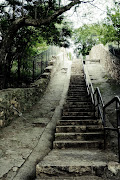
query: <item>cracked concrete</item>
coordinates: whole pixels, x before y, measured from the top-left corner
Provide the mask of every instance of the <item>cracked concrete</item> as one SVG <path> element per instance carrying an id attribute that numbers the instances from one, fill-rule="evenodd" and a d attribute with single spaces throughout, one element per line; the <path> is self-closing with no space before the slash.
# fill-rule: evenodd
<path id="1" fill-rule="evenodd" d="M 62 108 L 66 95 L 69 84 L 70 72 L 71 62 L 65 59 L 64 64 L 60 67 L 58 69 L 54 76 L 53 76 L 43 97 L 40 101 L 27 112 L 23 114 L 24 118 L 20 117 L 16 119 L 7 127 L 1 129 L 0 134 L 0 180 L 20 180 L 35 179 L 35 167 L 38 162 L 51 150 L 52 146 L 52 140 L 54 137 L 54 130 L 56 125 L 56 121 L 60 118 Z"/>

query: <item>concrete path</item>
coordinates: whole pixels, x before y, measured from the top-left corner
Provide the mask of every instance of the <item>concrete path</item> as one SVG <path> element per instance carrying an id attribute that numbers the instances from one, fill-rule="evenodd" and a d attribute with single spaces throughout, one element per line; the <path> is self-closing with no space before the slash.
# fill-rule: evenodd
<path id="1" fill-rule="evenodd" d="M 96 62 L 92 63 L 90 63 L 86 64 L 88 71 L 89 74 L 93 85 L 95 87 L 93 88 L 99 87 L 101 91 L 102 96 L 105 103 L 106 103 L 110 100 L 115 96 L 117 95 L 120 96 L 120 84 L 116 83 L 116 81 L 112 79 L 106 70 L 100 63 Z"/>
<path id="2" fill-rule="evenodd" d="M 15 120 L 7 127 L 1 129 L 0 134 L 0 180 L 20 180 L 35 179 L 35 167 L 38 162 L 51 150 L 52 146 L 52 140 L 54 136 L 54 130 L 56 125 L 56 121 L 60 118 L 62 108 L 68 87 L 69 83 L 71 62 L 66 60 L 65 60 L 64 64 L 60 67 L 51 80 L 45 93 L 43 98 L 31 109 L 27 113 L 23 114 L 24 118 L 21 117 Z"/>
<path id="3" fill-rule="evenodd" d="M 104 104 L 105 104 L 111 100 L 114 96 L 119 96 L 120 98 L 120 84 L 119 84 L 114 80 L 111 77 L 106 70 L 100 63 L 96 62 L 91 62 L 91 60 L 86 64 L 92 83 L 94 87 L 94 88 L 99 87 L 100 90 L 103 98 Z M 115 109 L 116 109 L 115 103 L 113 103 L 107 108 L 106 113 L 106 122 L 108 127 L 116 127 L 117 123 L 116 117 L 116 113 Z M 108 140 L 107 142 L 112 151 L 118 155 L 118 133 L 114 131 L 108 131 Z"/>

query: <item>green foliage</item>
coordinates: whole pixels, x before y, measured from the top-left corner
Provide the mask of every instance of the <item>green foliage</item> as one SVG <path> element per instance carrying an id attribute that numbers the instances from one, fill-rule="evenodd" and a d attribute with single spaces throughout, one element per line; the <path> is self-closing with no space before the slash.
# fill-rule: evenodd
<path id="1" fill-rule="evenodd" d="M 119 50 L 120 40 L 120 3 L 116 1 L 115 0 L 114 7 L 115 8 L 108 9 L 107 7 L 107 18 L 100 24 L 83 25 L 83 26 L 77 29 L 73 32 L 73 39 L 75 42 L 77 46 L 76 51 L 79 55 L 81 52 L 83 56 L 87 55 L 92 47 L 93 46 L 96 44 L 101 43 L 105 45 L 108 43 L 113 43 L 111 42 L 117 43 L 118 47 L 118 51 Z"/>
<path id="2" fill-rule="evenodd" d="M 118 47 L 119 49 L 120 39 L 120 9 L 118 4 L 115 4 L 115 8 L 109 9 L 108 10 L 107 16 L 108 14 L 107 20 L 107 24 L 109 37 L 108 42 L 110 42 L 114 41 L 118 43 Z"/>
<path id="3" fill-rule="evenodd" d="M 1 22 L 0 26 L 1 28 L 0 30 L 2 34 L 2 38 L 4 38 L 6 35 L 8 29 L 12 23 L 14 19 L 16 19 L 21 16 L 26 15 L 31 18 L 36 19 L 43 19 L 48 17 L 58 10 L 61 5 L 61 0 L 48 0 L 44 1 L 40 0 L 27 0 L 26 2 L 19 0 L 7 0 L 2 4 L 1 5 L 1 12 L 0 16 Z M 70 36 L 71 32 L 70 28 L 64 23 L 63 22 L 63 16 L 59 16 L 50 23 L 49 25 L 47 24 L 38 28 L 34 28 L 40 33 L 36 36 L 39 36 L 43 38 L 47 44 L 53 44 L 61 46 L 68 46 L 68 42 L 66 38 L 66 36 Z M 59 24 L 63 24 L 61 29 L 56 26 Z M 6 7 L 9 7 L 9 10 L 6 11 Z M 31 33 L 28 32 L 28 35 L 32 36 Z"/>
<path id="4" fill-rule="evenodd" d="M 118 48 L 119 48 L 120 40 L 120 9 L 117 3 L 116 5 L 115 3 L 115 7 L 110 9 L 107 9 L 107 18 L 106 18 L 104 23 L 103 24 L 100 28 L 101 34 L 101 40 L 100 38 L 101 43 L 105 44 L 104 45 L 108 43 L 115 42 L 118 44 Z"/>
<path id="5" fill-rule="evenodd" d="M 11 63 L 12 63 L 14 62 L 12 70 L 14 71 L 16 69 L 15 66 L 19 63 L 14 63 L 19 61 L 20 70 L 22 75 L 30 74 L 30 70 L 32 69 L 32 62 L 31 60 L 33 56 L 35 56 L 48 48 L 46 41 L 44 40 L 42 36 L 40 36 L 40 33 L 37 28 L 36 30 L 34 27 L 23 27 L 25 28 L 21 28 L 17 34 L 14 40 L 14 44 L 12 48 L 13 49 L 11 57 L 12 59 Z M 12 64 L 11 65 L 12 68 Z"/>
<path id="6" fill-rule="evenodd" d="M 77 45 L 76 51 L 78 55 L 81 54 L 84 56 L 88 55 L 89 53 L 89 52 L 93 46 L 99 42 L 97 34 L 97 30 L 95 29 L 98 29 L 97 24 L 93 24 L 95 25 L 84 25 L 81 27 L 77 29 L 73 32 L 73 40 L 74 40 L 76 45 Z"/>
<path id="7" fill-rule="evenodd" d="M 119 49 L 120 41 L 120 11 L 119 4 L 117 3 L 115 3 L 115 7 L 110 9 L 107 9 L 107 17 L 102 24 L 98 24 L 86 25 L 83 26 L 78 29 L 76 29 L 73 33 L 73 38 L 75 42 L 77 45 L 76 51 L 79 55 L 81 52 L 83 56 L 87 55 L 92 47 L 93 46 L 96 44 L 101 43 L 105 45 L 108 43 L 114 42 L 114 43 L 116 42 L 118 46 L 118 50 Z"/>

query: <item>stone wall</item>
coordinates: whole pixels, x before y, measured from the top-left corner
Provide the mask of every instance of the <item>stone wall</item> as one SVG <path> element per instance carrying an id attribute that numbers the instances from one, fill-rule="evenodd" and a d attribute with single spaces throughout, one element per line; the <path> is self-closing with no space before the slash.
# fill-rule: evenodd
<path id="1" fill-rule="evenodd" d="M 33 84 L 32 83 L 30 88 L 12 88 L 1 90 L 0 91 L 0 127 L 3 127 L 8 125 L 15 117 L 19 115 L 21 116 L 23 112 L 30 108 L 36 103 L 40 100 L 44 93 L 51 77 L 54 75 L 57 70 L 64 62 L 64 57 L 63 53 L 65 52 L 61 52 L 58 56 L 52 58 L 49 64 L 50 66 L 50 71 L 46 73 L 49 75 L 42 78 L 41 78 L 34 83 Z"/>
<path id="2" fill-rule="evenodd" d="M 100 62 L 105 68 L 111 76 L 114 79 L 118 82 L 120 82 L 120 59 L 119 59 L 116 57 L 111 53 L 101 44 L 94 46 L 91 50 L 89 55 L 89 59 L 91 60 L 94 59 L 99 60 L 100 58 Z"/>

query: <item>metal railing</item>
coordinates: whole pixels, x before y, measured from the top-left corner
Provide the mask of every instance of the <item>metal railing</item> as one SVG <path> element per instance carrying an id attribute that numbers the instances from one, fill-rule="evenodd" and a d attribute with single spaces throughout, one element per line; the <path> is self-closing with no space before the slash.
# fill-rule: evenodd
<path id="1" fill-rule="evenodd" d="M 97 118 L 100 118 L 102 121 L 103 126 L 104 130 L 104 149 L 106 149 L 106 143 L 107 145 L 106 138 L 106 132 L 107 130 L 112 131 L 116 131 L 118 134 L 118 152 L 119 160 L 118 160 L 120 164 L 120 98 L 117 96 L 116 96 L 106 104 L 104 106 L 104 104 L 100 90 L 98 87 L 94 90 L 94 88 L 91 81 L 90 77 L 88 73 L 87 67 L 83 64 L 83 71 L 86 84 L 87 88 L 88 95 L 90 95 L 91 96 L 92 102 L 94 106 L 94 116 L 97 111 Z M 116 128 L 107 127 L 106 122 L 106 111 L 107 107 L 108 107 L 112 104 L 114 103 L 114 101 L 116 105 L 115 109 L 116 113 L 117 124 Z"/>
<path id="2" fill-rule="evenodd" d="M 49 61 L 51 60 L 53 56 L 55 56 L 60 52 L 60 48 L 56 46 L 50 46 L 47 50 L 41 53 L 34 57 L 33 61 L 32 72 L 32 77 L 33 81 L 38 79 L 44 71 L 44 70 L 48 65 Z"/>

